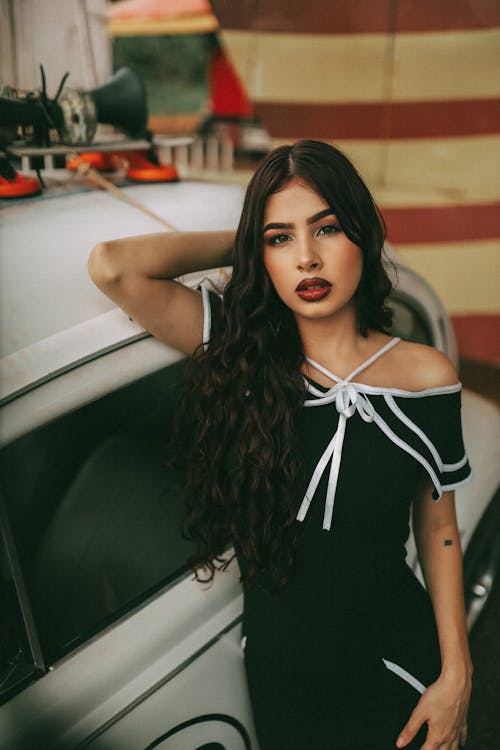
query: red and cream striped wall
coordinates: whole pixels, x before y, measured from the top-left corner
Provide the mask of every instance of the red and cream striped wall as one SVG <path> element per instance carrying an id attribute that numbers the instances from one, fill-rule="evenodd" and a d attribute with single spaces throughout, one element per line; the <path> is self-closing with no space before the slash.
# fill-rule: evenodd
<path id="1" fill-rule="evenodd" d="M 322 138 L 338 145 L 354 160 L 382 207 L 388 226 L 388 237 L 408 263 L 429 280 L 443 300 L 454 322 L 461 356 L 500 364 L 500 1 L 494 0 L 239 0 L 211 0 L 220 24 L 222 42 L 275 144 L 303 137 Z"/>

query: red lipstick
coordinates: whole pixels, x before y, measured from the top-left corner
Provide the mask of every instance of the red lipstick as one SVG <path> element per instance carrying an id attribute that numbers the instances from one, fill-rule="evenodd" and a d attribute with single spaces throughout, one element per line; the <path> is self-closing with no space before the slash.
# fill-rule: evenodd
<path id="1" fill-rule="evenodd" d="M 295 291 L 301 299 L 312 302 L 321 300 L 329 294 L 332 287 L 332 284 L 326 280 L 318 277 L 314 277 L 312 278 L 307 278 L 301 281 L 297 286 Z"/>

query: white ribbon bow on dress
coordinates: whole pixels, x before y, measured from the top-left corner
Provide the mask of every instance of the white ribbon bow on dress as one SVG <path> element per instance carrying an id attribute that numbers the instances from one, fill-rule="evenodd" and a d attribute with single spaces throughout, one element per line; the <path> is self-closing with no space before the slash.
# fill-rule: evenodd
<path id="1" fill-rule="evenodd" d="M 337 381 L 335 385 L 326 392 L 321 391 L 306 380 L 307 390 L 318 397 L 304 402 L 304 406 L 308 407 L 319 406 L 334 402 L 339 416 L 338 426 L 336 431 L 321 457 L 314 471 L 297 515 L 297 520 L 304 520 L 314 495 L 329 462 L 331 461 L 326 497 L 323 525 L 323 529 L 329 530 L 331 525 L 346 426 L 347 421 L 356 411 L 365 422 L 372 422 L 375 417 L 375 409 L 363 391 L 363 384 L 350 382 L 352 378 L 368 366 L 386 351 L 400 341 L 400 337 L 395 337 L 342 380 L 318 363 L 308 358 L 306 359 L 313 367 L 333 380 Z"/>

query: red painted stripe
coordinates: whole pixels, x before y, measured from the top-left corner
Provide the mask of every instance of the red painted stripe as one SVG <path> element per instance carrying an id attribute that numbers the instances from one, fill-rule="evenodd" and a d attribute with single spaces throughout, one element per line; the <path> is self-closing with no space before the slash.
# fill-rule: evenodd
<path id="1" fill-rule="evenodd" d="M 500 25 L 500 3 L 496 0 L 397 0 L 397 31 L 444 31 L 488 28 Z"/>
<path id="2" fill-rule="evenodd" d="M 460 242 L 471 240 L 491 239 L 500 238 L 500 202 L 494 202 L 485 204 L 459 205 L 411 208 L 386 208 L 382 210 L 387 226 L 388 239 L 395 244 L 420 244 L 442 242 Z"/>
<path id="3" fill-rule="evenodd" d="M 212 0 L 212 6 L 223 28 L 284 33 L 304 33 L 331 34 L 440 31 L 479 29 L 500 26 L 500 3 L 496 0 L 396 0 L 395 4 L 390 0 L 336 0 L 328 3 L 322 0 L 259 0 L 258 4 L 251 0 Z"/>
<path id="4" fill-rule="evenodd" d="M 469 314 L 467 315 L 454 315 L 450 316 L 456 336 L 459 353 L 461 357 L 485 361 L 500 364 L 500 314 Z"/>
<path id="5" fill-rule="evenodd" d="M 403 102 L 392 103 L 382 102 L 371 103 L 313 104 L 271 103 L 256 103 L 256 110 L 271 135 L 276 138 L 299 138 L 310 137 L 334 139 L 429 138 L 500 133 L 500 99 Z"/>
<path id="6" fill-rule="evenodd" d="M 163 0 L 128 0 L 128 2 L 120 2 L 110 8 L 107 12 L 109 17 L 113 19 L 126 20 L 141 20 L 145 18 L 161 19 L 203 15 L 212 12 L 208 0 L 171 0 L 167 3 Z"/>
<path id="7" fill-rule="evenodd" d="M 212 0 L 212 5 L 221 25 L 225 29 L 240 29 L 257 31 L 293 33 L 376 33 L 388 31 L 390 24 L 390 12 L 391 0 L 355 0 L 336 0 L 330 3 L 323 0 L 260 0 L 257 5 L 253 0 L 240 0 L 236 3 L 229 0 Z"/>

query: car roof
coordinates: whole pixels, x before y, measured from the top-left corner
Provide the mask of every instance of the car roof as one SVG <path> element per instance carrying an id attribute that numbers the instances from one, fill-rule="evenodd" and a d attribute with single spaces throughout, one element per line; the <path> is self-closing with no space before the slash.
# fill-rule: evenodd
<path id="1" fill-rule="evenodd" d="M 166 231 L 163 225 L 109 193 L 98 190 L 75 191 L 70 182 L 67 187 L 24 202 L 17 202 L 2 209 L 2 225 L 0 239 L 1 296 L 0 307 L 0 401 L 5 401 L 70 366 L 74 366 L 147 335 L 94 286 L 87 273 L 87 260 L 92 247 L 101 241 L 126 236 Z M 133 198 L 180 230 L 200 231 L 230 229 L 237 225 L 243 200 L 243 189 L 240 185 L 189 181 L 179 183 L 128 186 L 123 189 L 125 194 Z"/>
<path id="2" fill-rule="evenodd" d="M 1 289 L 1 329 L 0 358 L 23 349 L 59 332 L 81 324 L 113 309 L 114 305 L 93 284 L 87 275 L 87 259 L 92 247 L 102 240 L 166 230 L 160 223 L 107 192 L 93 189 L 85 192 L 51 194 L 2 208 L 2 225 L 0 239 Z M 236 226 L 241 210 L 243 191 L 239 185 L 195 182 L 183 182 L 169 184 L 130 186 L 123 188 L 124 192 L 181 230 L 205 230 L 230 229 Z"/>

